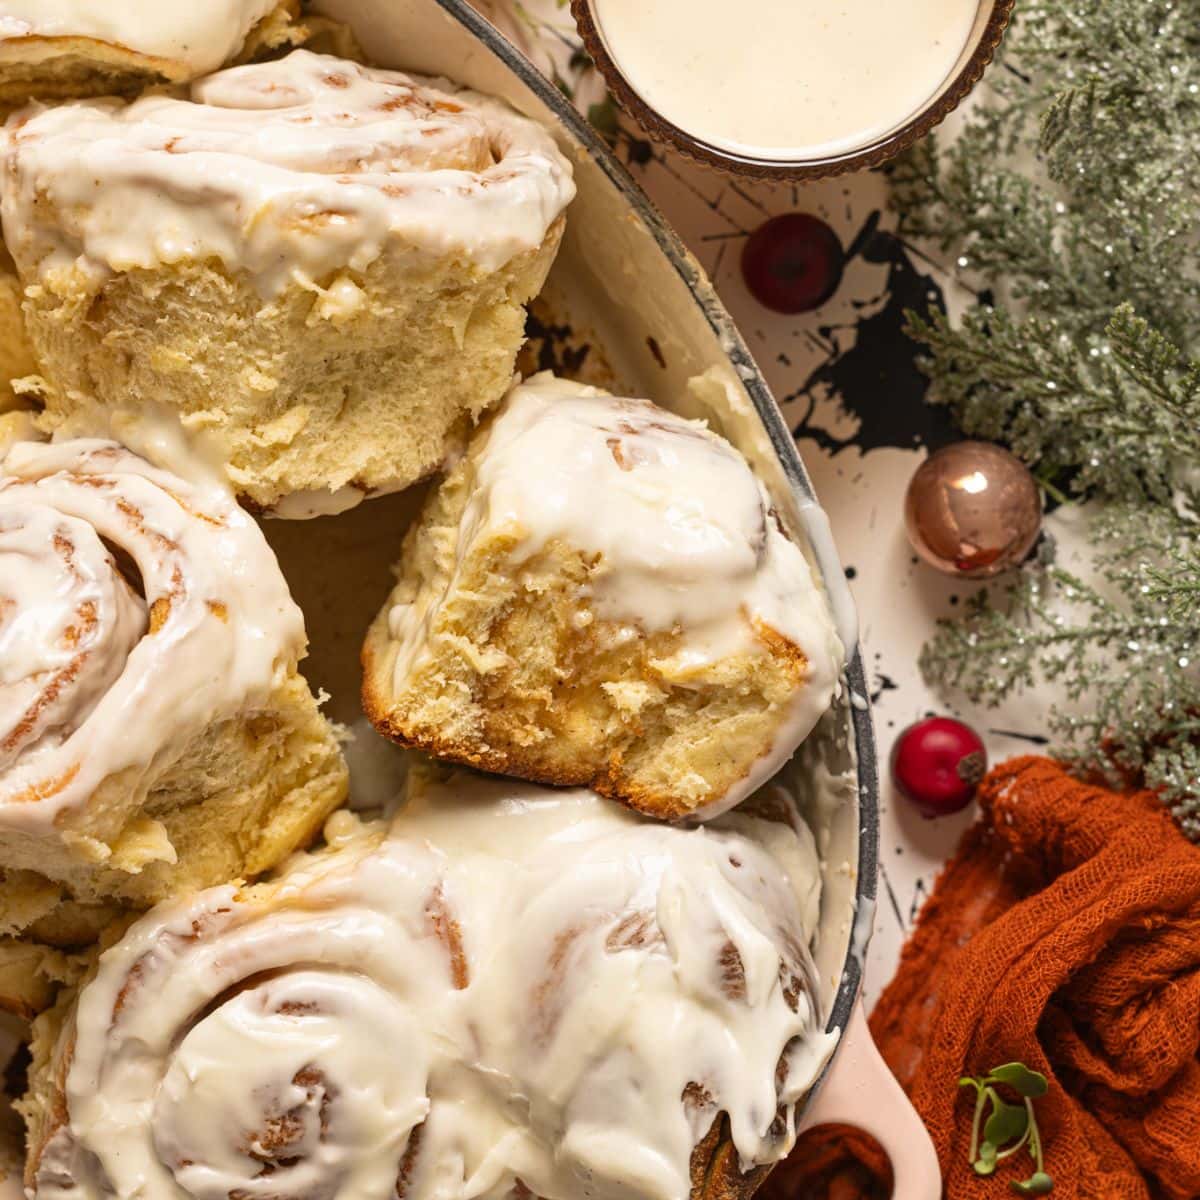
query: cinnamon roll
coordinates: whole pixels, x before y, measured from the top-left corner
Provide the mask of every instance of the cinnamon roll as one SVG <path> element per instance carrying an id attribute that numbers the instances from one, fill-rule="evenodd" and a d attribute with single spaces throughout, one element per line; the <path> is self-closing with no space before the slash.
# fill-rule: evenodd
<path id="1" fill-rule="evenodd" d="M 588 792 L 561 792 L 462 775 L 439 778 L 418 770 L 407 803 L 390 830 L 358 828 L 349 813 L 334 817 L 331 849 L 296 862 L 279 880 L 247 889 L 221 888 L 155 908 L 103 955 L 91 981 L 39 1024 L 26 1115 L 31 1124 L 28 1194 L 39 1197 L 219 1198 L 301 1196 L 345 1200 L 575 1199 L 642 1200 L 745 1196 L 793 1142 L 793 1111 L 825 1059 L 831 1041 L 821 1030 L 809 950 L 818 864 L 808 830 L 749 816 L 702 830 L 648 823 Z"/>
<path id="2" fill-rule="evenodd" d="M 716 816 L 749 795 L 787 760 L 830 704 L 839 680 L 843 654 L 826 600 L 803 553 L 783 529 L 760 482 L 734 447 L 705 427 L 640 400 L 620 399 L 542 374 L 516 388 L 430 500 L 407 537 L 397 571 L 400 580 L 369 631 L 364 648 L 364 708 L 378 729 L 392 739 L 454 761 L 552 784 L 586 785 L 650 814 L 671 818 Z"/>
<path id="3" fill-rule="evenodd" d="M 57 98 L 115 94 L 131 91 L 153 82 L 182 82 L 215 70 L 244 53 L 284 43 L 299 4 L 293 0 L 101 0 L 0 0 L 0 107 L 21 104 L 31 98 Z"/>
<path id="4" fill-rule="evenodd" d="M 0 463 L 0 869 L 0 927 L 12 932 L 46 922 L 60 903 L 148 905 L 175 891 L 262 872 L 312 837 L 346 790 L 346 772 L 336 740 L 296 665 L 306 645 L 302 618 L 260 530 L 222 488 L 190 483 L 153 467 L 112 442 L 71 441 L 55 444 L 18 443 Z"/>
<path id="5" fill-rule="evenodd" d="M 34 374 L 38 369 L 22 315 L 22 289 L 12 260 L 4 246 L 0 242 L 0 420 L 12 412 L 24 410 L 29 406 L 13 387 L 14 381 Z"/>
<path id="6" fill-rule="evenodd" d="M 51 388 L 45 420 L 55 431 L 84 434 L 110 430 L 118 414 L 168 410 L 224 461 L 231 483 L 252 506 L 293 516 L 338 511 L 373 493 L 402 488 L 434 470 L 485 408 L 503 396 L 523 337 L 524 303 L 539 290 L 556 251 L 573 188 L 570 169 L 549 134 L 496 99 L 298 49 L 283 60 L 233 68 L 195 82 L 186 97 L 150 95 L 128 104 L 112 99 L 25 110 L 11 118 L 1 201 L 6 238 L 26 288 L 26 323 Z"/>

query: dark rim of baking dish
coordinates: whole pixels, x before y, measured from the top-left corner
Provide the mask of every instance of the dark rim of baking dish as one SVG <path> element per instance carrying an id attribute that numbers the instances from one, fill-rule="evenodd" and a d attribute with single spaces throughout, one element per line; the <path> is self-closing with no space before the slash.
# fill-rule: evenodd
<path id="1" fill-rule="evenodd" d="M 737 329 L 701 268 L 623 165 L 568 100 L 506 37 L 464 0 L 434 0 L 438 5 L 496 55 L 554 114 L 591 155 L 651 233 L 659 247 L 691 291 L 749 395 L 769 437 L 778 460 L 800 506 L 817 505 L 817 497 L 777 403 Z M 868 690 L 860 645 L 849 648 L 845 676 L 850 700 L 848 707 L 855 743 L 858 790 L 858 859 L 855 884 L 855 918 L 837 992 L 825 1026 L 829 1032 L 845 1032 L 860 987 L 876 902 L 879 834 L 879 776 Z M 841 569 L 836 562 L 821 564 L 823 569 Z M 814 1096 L 825 1073 L 808 1093 Z"/>
<path id="2" fill-rule="evenodd" d="M 979 42 L 952 82 L 902 125 L 865 146 L 837 154 L 801 161 L 772 160 L 747 157 L 709 144 L 677 127 L 649 105 L 633 88 L 609 53 L 594 17 L 591 0 L 570 0 L 570 6 L 586 49 L 615 98 L 654 140 L 672 147 L 692 159 L 710 167 L 738 175 L 794 182 L 810 181 L 876 167 L 911 147 L 944 121 L 972 91 L 995 56 L 1012 15 L 1015 0 L 994 0 Z"/>

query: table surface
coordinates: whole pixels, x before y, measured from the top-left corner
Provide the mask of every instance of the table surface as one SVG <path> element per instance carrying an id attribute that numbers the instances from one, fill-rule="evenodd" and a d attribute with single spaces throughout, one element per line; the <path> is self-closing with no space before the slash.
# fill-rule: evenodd
<path id="1" fill-rule="evenodd" d="M 1052 694 L 1027 694 L 998 710 L 976 712 L 931 693 L 917 670 L 917 655 L 940 617 L 952 615 L 971 589 L 918 563 L 905 538 L 900 515 L 907 481 L 929 450 L 956 438 L 945 413 L 925 403 L 926 383 L 916 365 L 917 348 L 902 334 L 903 310 L 932 303 L 955 308 L 971 302 L 972 294 L 956 276 L 953 263 L 897 237 L 884 176 L 870 172 L 798 187 L 727 177 L 652 145 L 624 117 L 615 136 L 617 153 L 699 259 L 738 325 L 779 401 L 828 515 L 856 603 L 881 761 L 885 765 L 896 736 L 909 723 L 932 712 L 951 712 L 973 725 L 985 739 L 991 760 L 1041 750 Z M 929 822 L 898 797 L 883 770 L 879 896 L 864 991 L 869 1006 L 894 972 L 901 945 L 937 873 L 973 817 L 972 811 Z M 815 213 L 835 231 L 848 251 L 844 278 L 832 299 L 813 313 L 785 317 L 764 309 L 747 291 L 738 266 L 743 242 L 766 219 L 785 212 Z M 584 111 L 604 98 L 603 88 L 581 57 L 570 14 L 554 0 L 472 0 L 548 74 L 557 79 Z M 1046 520 L 1068 565 L 1082 567 L 1079 512 L 1054 514 Z M 0 1200 L 18 1200 L 19 1180 L 0 1176 Z"/>
<path id="2" fill-rule="evenodd" d="M 881 761 L 885 765 L 897 733 L 931 711 L 956 714 L 980 731 L 993 761 L 1046 748 L 1046 716 L 1054 696 L 1027 693 L 999 710 L 978 711 L 933 694 L 920 677 L 916 657 L 940 617 L 952 615 L 973 588 L 918 563 L 906 540 L 900 515 L 907 482 L 928 451 L 957 438 L 946 412 L 926 404 L 926 381 L 916 365 L 918 348 L 902 334 L 903 312 L 931 304 L 957 311 L 975 299 L 948 257 L 902 241 L 887 205 L 887 178 L 874 171 L 800 186 L 729 177 L 648 142 L 637 126 L 618 113 L 615 150 L 706 269 L 778 398 L 832 526 L 857 605 Z M 901 945 L 937 873 L 973 817 L 972 809 L 950 818 L 926 821 L 896 794 L 883 770 L 879 900 L 865 983 L 866 1000 L 871 1005 L 894 971 Z M 791 211 L 815 214 L 835 230 L 848 254 L 844 276 L 833 298 L 812 313 L 786 317 L 767 310 L 746 290 L 739 264 L 743 241 L 768 218 Z M 606 99 L 602 83 L 582 57 L 570 14 L 553 0 L 472 0 L 546 73 L 555 78 L 583 112 Z M 1065 562 L 1080 568 L 1079 512 L 1047 520 Z M 955 117 L 942 134 L 954 135 Z"/>

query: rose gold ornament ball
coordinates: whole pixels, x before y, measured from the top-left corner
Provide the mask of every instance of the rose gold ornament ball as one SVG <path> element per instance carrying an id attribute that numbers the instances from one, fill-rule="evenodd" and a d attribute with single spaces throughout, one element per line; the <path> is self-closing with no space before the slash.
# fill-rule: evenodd
<path id="1" fill-rule="evenodd" d="M 1038 538 L 1042 521 L 1041 494 L 1030 472 L 1016 457 L 995 444 L 967 440 L 936 451 L 918 468 L 908 487 L 905 506 L 906 529 L 913 548 L 924 561 L 947 574 L 970 578 L 988 578 L 1022 562 Z"/>

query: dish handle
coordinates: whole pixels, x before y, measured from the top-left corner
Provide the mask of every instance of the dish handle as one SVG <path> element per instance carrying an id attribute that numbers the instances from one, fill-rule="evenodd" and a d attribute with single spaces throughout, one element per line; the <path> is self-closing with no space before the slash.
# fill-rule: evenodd
<path id="1" fill-rule="evenodd" d="M 799 1124 L 798 1133 L 825 1124 L 849 1125 L 871 1135 L 881 1146 L 891 1160 L 894 1182 L 891 1200 L 935 1200 L 942 1195 L 942 1181 L 937 1156 L 929 1134 L 876 1047 L 859 998 L 853 1008 L 834 1061 Z"/>

